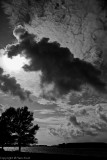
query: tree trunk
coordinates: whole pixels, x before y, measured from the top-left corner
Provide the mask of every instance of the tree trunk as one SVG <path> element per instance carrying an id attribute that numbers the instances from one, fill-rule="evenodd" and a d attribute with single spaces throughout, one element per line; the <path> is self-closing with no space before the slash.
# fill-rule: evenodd
<path id="1" fill-rule="evenodd" d="M 21 152 L 21 144 L 19 144 L 19 152 Z"/>
<path id="2" fill-rule="evenodd" d="M 21 152 L 21 141 L 19 137 L 18 144 L 19 148 L 19 152 Z"/>
<path id="3" fill-rule="evenodd" d="M 4 145 L 2 143 L 2 152 L 4 149 Z"/>

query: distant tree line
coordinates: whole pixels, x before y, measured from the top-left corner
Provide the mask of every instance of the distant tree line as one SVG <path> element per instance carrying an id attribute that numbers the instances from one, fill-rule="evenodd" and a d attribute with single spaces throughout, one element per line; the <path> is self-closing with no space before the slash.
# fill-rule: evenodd
<path id="1" fill-rule="evenodd" d="M 7 109 L 1 114 L 0 119 L 0 145 L 2 148 L 3 150 L 4 146 L 17 146 L 19 147 L 19 151 L 21 151 L 21 147 L 24 146 L 29 146 L 29 145 L 38 143 L 38 141 L 35 137 L 36 132 L 40 129 L 39 128 L 38 124 L 36 125 L 33 124 L 33 120 L 34 120 L 33 116 L 33 112 L 29 111 L 27 106 L 24 107 L 15 109 L 16 108 L 11 107 Z"/>
<path id="2" fill-rule="evenodd" d="M 64 143 L 56 145 L 56 147 L 61 148 L 107 148 L 107 144 L 102 142 L 90 142 L 86 141 L 88 142 L 82 142 L 78 143 L 80 142 L 72 143 Z"/>

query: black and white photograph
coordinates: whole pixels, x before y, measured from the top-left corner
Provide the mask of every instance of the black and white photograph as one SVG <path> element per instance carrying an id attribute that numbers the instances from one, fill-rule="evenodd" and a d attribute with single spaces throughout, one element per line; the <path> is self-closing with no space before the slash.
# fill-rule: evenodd
<path id="1" fill-rule="evenodd" d="M 105 0 L 0 0 L 0 159 L 5 160 L 28 159 L 26 160 L 35 159 L 41 160 L 44 159 L 48 160 L 53 159 L 83 159 L 87 160 L 88 158 L 101 159 L 107 158 L 107 1 Z"/>

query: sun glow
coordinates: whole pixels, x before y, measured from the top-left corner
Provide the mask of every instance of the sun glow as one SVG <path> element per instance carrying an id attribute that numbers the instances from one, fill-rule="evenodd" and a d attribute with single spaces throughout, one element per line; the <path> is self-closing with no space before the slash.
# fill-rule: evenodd
<path id="1" fill-rule="evenodd" d="M 22 68 L 24 65 L 29 63 L 27 59 L 26 58 L 19 55 L 16 56 L 12 58 L 8 58 L 7 54 L 6 56 L 5 54 L 2 59 L 3 68 L 8 71 L 11 72 L 19 72 Z"/>

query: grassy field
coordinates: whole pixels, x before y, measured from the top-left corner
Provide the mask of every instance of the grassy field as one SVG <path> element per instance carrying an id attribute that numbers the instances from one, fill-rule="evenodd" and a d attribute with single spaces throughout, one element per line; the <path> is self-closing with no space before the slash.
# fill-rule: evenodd
<path id="1" fill-rule="evenodd" d="M 22 147 L 22 153 L 25 154 L 23 153 L 35 154 L 39 155 L 42 154 L 53 155 L 72 156 L 86 156 L 101 157 L 107 157 L 107 149 L 105 148 L 96 148 L 98 149 L 94 148 L 63 148 L 51 147 L 38 146 L 34 147 Z M 13 153 L 12 152 L 16 153 L 18 151 L 18 147 L 5 147 L 5 149 L 4 147 L 5 151 L 9 152 Z"/>
<path id="2" fill-rule="evenodd" d="M 107 156 L 104 156 L 104 153 L 102 156 L 87 154 L 86 155 L 82 154 L 69 154 L 71 155 L 65 154 L 54 154 L 50 153 L 52 154 L 47 153 L 49 154 L 43 153 L 33 153 L 23 152 L 19 153 L 18 151 L 10 152 L 12 151 L 3 151 L 5 152 L 0 152 L 0 159 L 5 160 L 11 160 L 9 159 L 17 160 L 15 159 L 20 160 L 18 159 L 24 160 L 22 159 L 26 160 L 24 159 L 30 160 L 34 159 L 34 160 L 38 159 L 36 160 L 42 160 L 47 159 L 45 160 L 50 160 L 55 159 L 53 160 L 58 160 L 62 159 L 67 160 L 80 159 L 84 160 L 91 159 L 95 159 L 93 160 L 98 159 L 96 160 L 100 159 L 102 160 L 106 159 L 107 160 Z"/>

